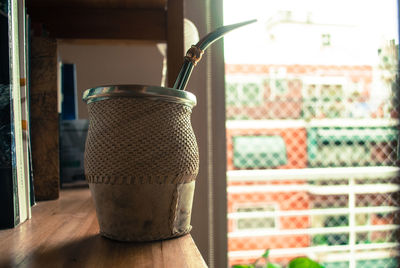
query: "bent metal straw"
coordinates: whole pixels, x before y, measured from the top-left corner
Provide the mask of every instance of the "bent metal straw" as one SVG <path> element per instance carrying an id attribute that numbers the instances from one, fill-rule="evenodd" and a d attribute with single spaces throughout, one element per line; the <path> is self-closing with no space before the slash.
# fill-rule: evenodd
<path id="1" fill-rule="evenodd" d="M 230 25 L 223 26 L 208 34 L 199 41 L 196 45 L 192 45 L 190 49 L 187 52 L 184 58 L 184 62 L 182 67 L 173 86 L 174 89 L 185 90 L 187 84 L 193 69 L 200 60 L 205 50 L 213 43 L 222 37 L 227 33 L 233 30 L 246 25 L 252 23 L 256 22 L 256 20 L 252 20 Z"/>

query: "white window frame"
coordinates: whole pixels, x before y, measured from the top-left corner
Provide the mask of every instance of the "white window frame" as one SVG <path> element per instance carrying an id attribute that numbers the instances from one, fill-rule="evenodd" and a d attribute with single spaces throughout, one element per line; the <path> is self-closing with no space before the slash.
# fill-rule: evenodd
<path id="1" fill-rule="evenodd" d="M 347 87 L 348 83 L 348 79 L 344 77 L 328 76 L 316 77 L 318 76 L 312 76 L 308 77 L 302 77 L 302 95 L 305 100 L 303 103 L 304 106 L 303 108 L 304 110 L 305 106 L 311 107 L 310 106 L 314 108 L 317 118 L 322 112 L 320 107 L 324 107 L 324 102 L 322 98 L 321 99 L 322 94 L 321 92 L 324 85 L 336 86 L 340 86 L 344 91 Z M 315 86 L 316 90 L 316 94 L 317 100 L 315 103 L 308 101 L 309 95 L 307 91 L 309 86 Z M 344 99 L 346 99 L 348 92 L 344 92 Z"/>
<path id="2" fill-rule="evenodd" d="M 280 224 L 279 218 L 274 212 L 278 211 L 279 207 L 277 203 L 253 202 L 248 202 L 244 203 L 234 204 L 233 211 L 228 217 L 234 219 L 233 223 L 233 228 L 234 232 L 245 232 L 251 230 L 251 231 L 264 230 L 274 230 L 279 229 L 279 222 Z M 246 218 L 266 218 L 270 219 L 273 218 L 274 223 L 274 227 L 264 228 L 246 228 L 242 229 L 237 225 L 239 225 L 238 220 Z M 272 207 L 272 210 L 258 211 L 250 212 L 239 212 L 238 210 L 242 208 L 261 208 L 264 207 L 268 209 Z M 263 212 L 273 213 L 276 215 L 272 216 L 263 217 Z M 247 216 L 246 213 L 250 213 Z"/>
<path id="3" fill-rule="evenodd" d="M 235 74 L 231 75 L 226 75 L 226 83 L 236 83 L 239 85 L 237 91 L 238 95 L 238 99 L 239 105 L 236 104 L 235 106 L 252 107 L 258 106 L 262 106 L 264 102 L 264 97 L 265 89 L 264 84 L 265 76 L 261 75 L 254 75 L 238 74 Z M 259 88 L 260 90 L 254 99 L 254 103 L 250 104 L 244 104 L 243 105 L 242 100 L 244 100 L 248 98 L 243 94 L 245 94 L 243 89 L 245 84 L 251 84 L 249 83 L 256 84 Z"/>
<path id="4" fill-rule="evenodd" d="M 287 71 L 286 67 L 282 66 L 278 66 L 280 67 L 270 67 L 269 70 L 269 83 L 270 89 L 271 91 L 269 96 L 269 100 L 274 100 L 279 96 L 287 94 L 289 90 L 288 88 L 288 84 L 289 78 L 287 75 Z M 276 81 L 280 80 L 278 81 L 284 81 L 285 85 L 285 91 L 282 93 L 280 89 L 279 91 L 276 86 Z"/>

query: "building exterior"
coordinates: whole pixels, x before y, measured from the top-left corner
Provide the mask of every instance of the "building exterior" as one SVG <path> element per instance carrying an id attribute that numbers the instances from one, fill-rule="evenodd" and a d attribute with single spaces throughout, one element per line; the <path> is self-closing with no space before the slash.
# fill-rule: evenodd
<path id="1" fill-rule="evenodd" d="M 227 65 L 226 70 L 227 103 L 226 107 L 227 119 L 228 217 L 228 242 L 230 263 L 250 263 L 267 248 L 271 249 L 271 260 L 284 264 L 294 257 L 306 255 L 325 263 L 326 267 L 352 267 L 374 267 L 380 262 L 385 267 L 397 267 L 396 257 L 398 244 L 394 236 L 398 227 L 396 221 L 398 211 L 396 193 L 400 189 L 395 182 L 398 178 L 397 157 L 398 122 L 395 109 L 383 111 L 383 104 L 371 105 L 370 90 L 373 79 L 372 66 L 307 66 Z M 276 79 L 276 69 L 285 74 Z"/>

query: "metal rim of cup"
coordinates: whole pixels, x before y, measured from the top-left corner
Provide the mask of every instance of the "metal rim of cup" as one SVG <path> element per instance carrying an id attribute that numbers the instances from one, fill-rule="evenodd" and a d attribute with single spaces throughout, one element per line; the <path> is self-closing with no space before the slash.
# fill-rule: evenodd
<path id="1" fill-rule="evenodd" d="M 197 104 L 196 96 L 190 92 L 176 89 L 157 86 L 135 85 L 110 85 L 108 86 L 101 86 L 93 88 L 87 89 L 83 94 L 83 99 L 87 104 L 104 100 L 115 98 L 123 97 L 144 98 L 149 99 L 169 102 L 183 104 L 192 108 Z"/>

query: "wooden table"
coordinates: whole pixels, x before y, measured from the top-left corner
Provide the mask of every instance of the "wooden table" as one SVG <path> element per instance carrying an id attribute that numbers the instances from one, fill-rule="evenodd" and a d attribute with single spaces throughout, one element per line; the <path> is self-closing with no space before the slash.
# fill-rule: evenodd
<path id="1" fill-rule="evenodd" d="M 60 200 L 39 202 L 32 210 L 33 218 L 13 229 L 0 230 L 0 267 L 141 267 L 166 267 L 207 267 L 202 257 L 190 235 L 186 235 L 178 238 L 150 243 L 127 243 L 110 240 L 99 235 L 99 228 L 89 189 L 84 187 L 77 189 L 66 189 L 61 191 Z"/>

